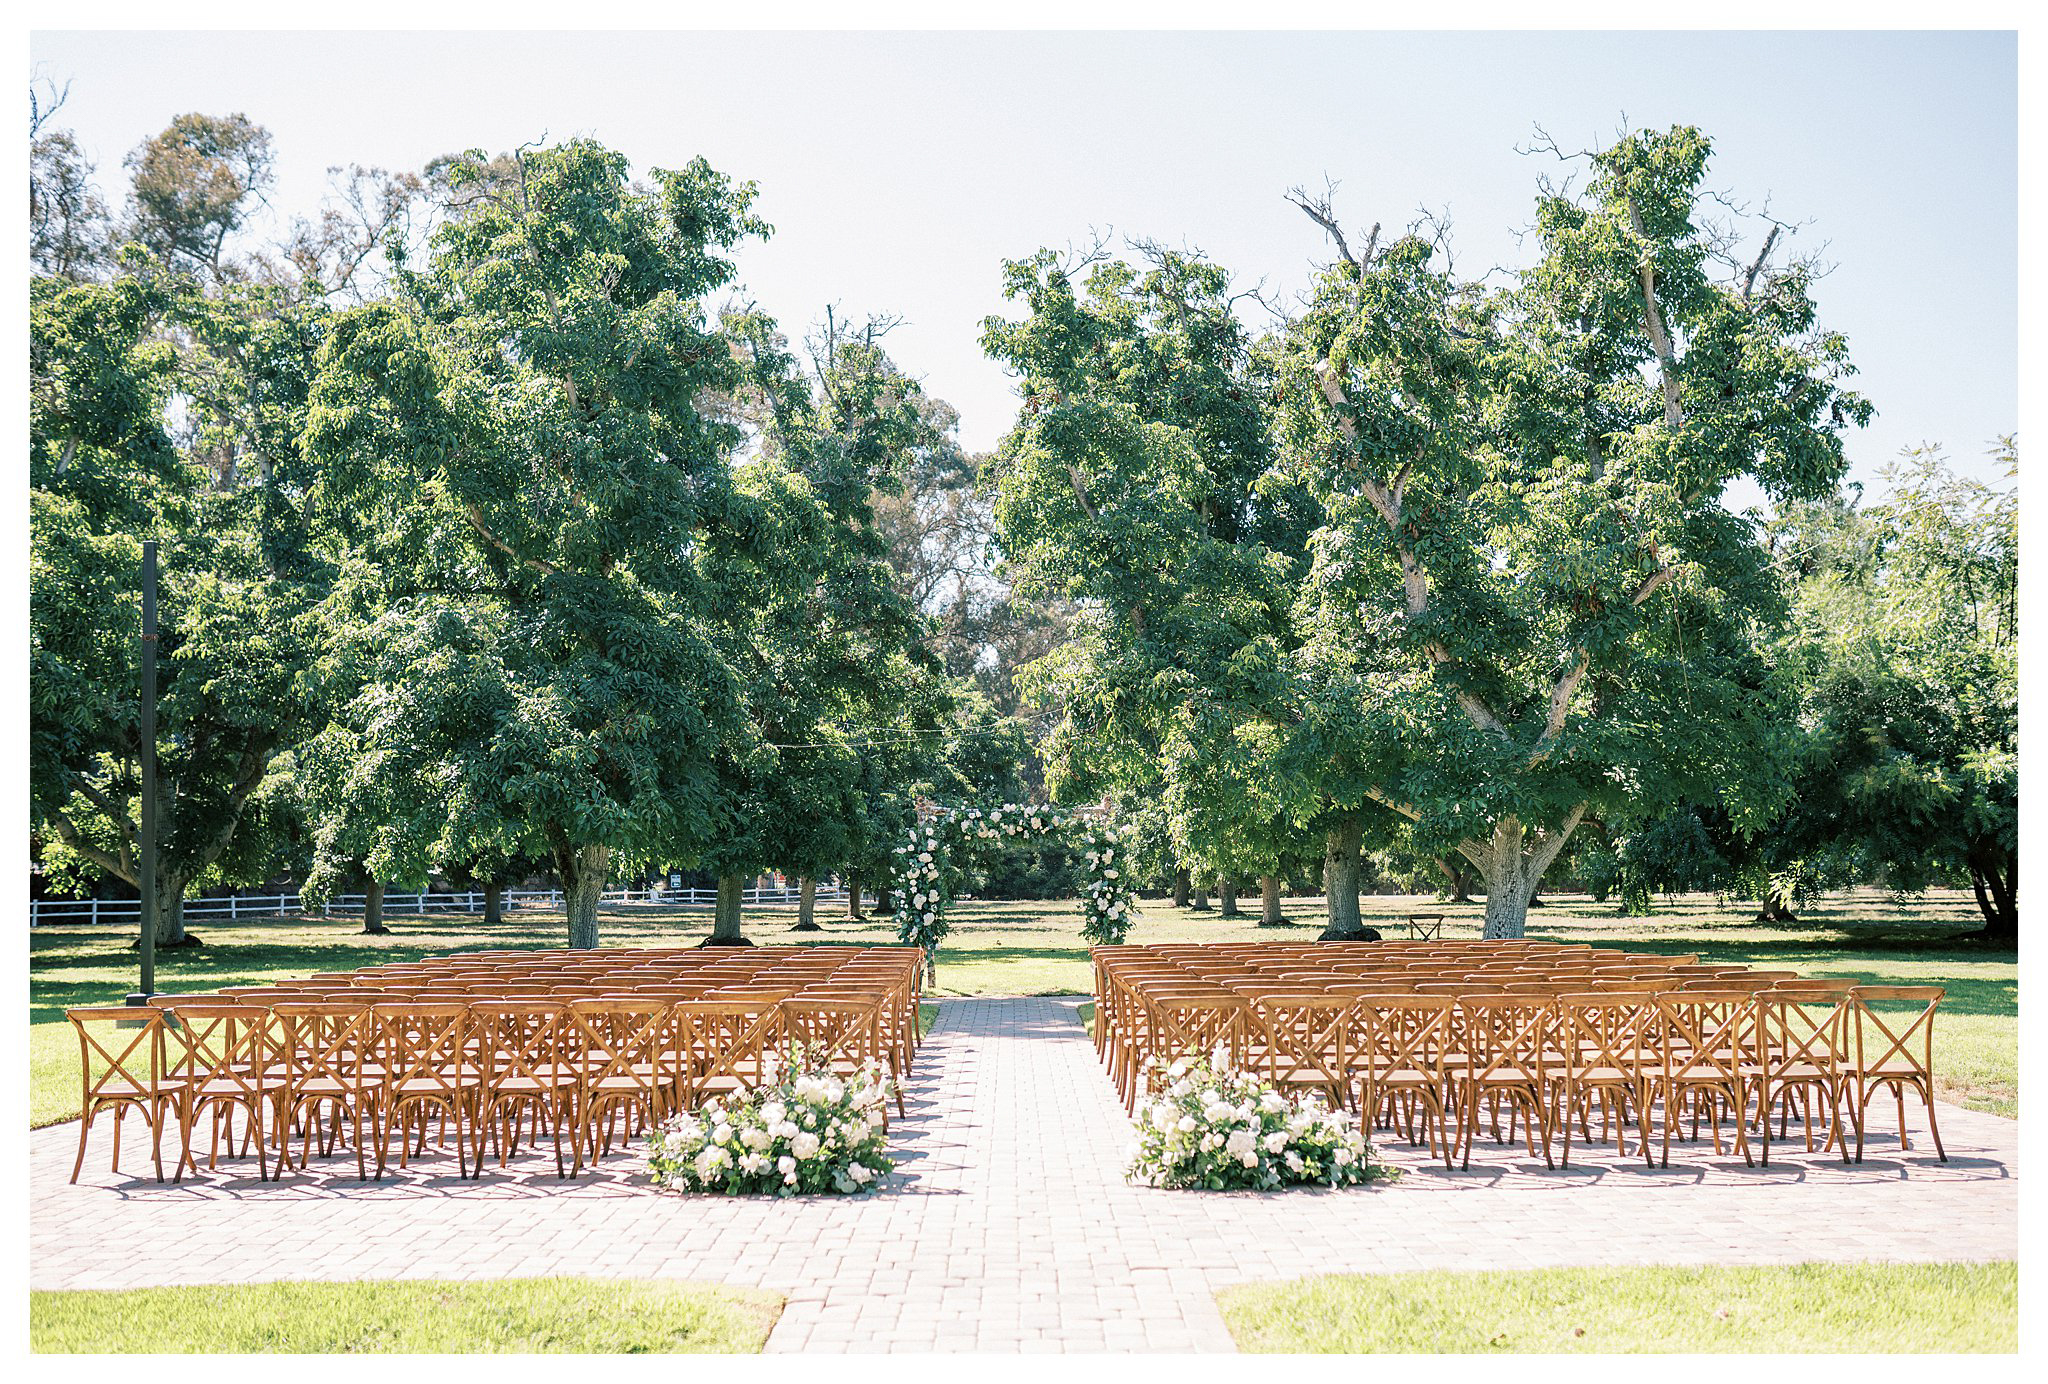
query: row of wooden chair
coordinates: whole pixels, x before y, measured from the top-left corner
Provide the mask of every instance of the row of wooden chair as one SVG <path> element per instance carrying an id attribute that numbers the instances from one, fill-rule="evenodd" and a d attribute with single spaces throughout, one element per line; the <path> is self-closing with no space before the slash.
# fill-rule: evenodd
<path id="1" fill-rule="evenodd" d="M 459 1173 L 479 1174 L 488 1142 L 505 1164 L 528 1131 L 553 1142 L 558 1175 L 574 1176 L 627 1137 L 673 1113 L 760 1083 L 777 1056 L 800 1050 L 848 1075 L 871 1064 L 897 1079 L 898 1105 L 916 1044 L 916 948 L 817 948 L 838 954 L 823 964 L 667 960 L 652 968 L 634 951 L 592 966 L 589 953 L 523 953 L 510 965 L 474 954 L 199 995 L 155 996 L 148 1007 L 87 1007 L 68 1011 L 79 1038 L 83 1079 L 77 1179 L 96 1117 L 112 1113 L 116 1168 L 124 1118 L 139 1113 L 149 1131 L 158 1179 L 167 1130 L 181 1134 L 175 1176 L 194 1170 L 199 1123 L 211 1121 L 210 1167 L 216 1166 L 224 1129 L 232 1153 L 236 1120 L 264 1178 L 307 1162 L 316 1139 L 325 1154 L 344 1141 L 354 1146 L 359 1176 L 383 1176 L 395 1141 L 401 1168 L 434 1137 L 445 1148 L 452 1134 Z"/>
<path id="2" fill-rule="evenodd" d="M 1932 1022 L 1940 986 L 1881 987 L 1700 964 L 1696 959 L 1538 945 L 1450 945 L 1315 947 L 1321 965 L 1307 970 L 1307 951 L 1125 947 L 1098 949 L 1096 1041 L 1129 1106 L 1174 1057 L 1217 1050 L 1278 1085 L 1319 1091 L 1334 1104 L 1357 1106 L 1368 1130 L 1399 1127 L 1446 1160 L 1468 1160 L 1483 1118 L 1498 1141 L 1503 1111 L 1509 1140 L 1520 1122 L 1530 1151 L 1550 1161 L 1558 1139 L 1569 1162 L 1574 1124 L 1587 1140 L 1593 1108 L 1623 1154 L 1631 1121 L 1649 1159 L 1653 1113 L 1662 1111 L 1661 1157 L 1667 1164 L 1674 1127 L 1710 1125 L 1717 1153 L 1724 1118 L 1734 1127 L 1733 1151 L 1751 1161 L 1751 1127 L 1768 1163 L 1772 1115 L 1784 1135 L 1797 1108 L 1812 1150 L 1816 1115 L 1846 1159 L 1845 1108 L 1863 1158 L 1868 1103 L 1886 1089 L 1897 1098 L 1902 1147 L 1908 1091 L 1924 1101 L 1938 1154 L 1944 1157 L 1933 1107 Z"/>

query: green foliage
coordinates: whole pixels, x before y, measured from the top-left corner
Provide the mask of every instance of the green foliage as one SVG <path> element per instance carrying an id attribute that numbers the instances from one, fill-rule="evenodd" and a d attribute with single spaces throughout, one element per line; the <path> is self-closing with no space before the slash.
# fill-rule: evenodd
<path id="1" fill-rule="evenodd" d="M 356 772 L 315 792 L 321 844 L 316 889 L 365 847 L 375 871 L 418 880 L 431 862 L 549 851 L 574 898 L 594 902 L 612 849 L 641 865 L 695 860 L 722 835 L 718 756 L 741 716 L 742 689 L 714 625 L 802 531 L 785 511 L 799 480 L 765 467 L 731 468 L 741 430 L 698 409 L 699 397 L 739 385 L 732 341 L 707 320 L 701 299 L 730 278 L 729 247 L 767 229 L 748 212 L 752 191 L 697 163 L 632 186 L 624 158 L 586 141 L 520 154 L 516 182 L 492 185 L 437 233 L 427 265 L 400 268 L 397 295 L 339 315 L 320 353 L 303 447 L 321 470 L 314 498 L 351 559 L 337 594 L 326 662 L 341 692 L 322 758 Z M 455 186 L 483 184 L 480 157 L 450 172 Z"/>
<path id="2" fill-rule="evenodd" d="M 274 181 L 274 156 L 268 131 L 240 114 L 219 117 L 190 112 L 176 117 L 163 132 L 133 149 L 125 162 L 133 175 L 134 237 L 171 268 L 220 278 L 225 271 L 224 255 L 229 237 L 241 230 Z"/>
<path id="3" fill-rule="evenodd" d="M 1882 878 L 1896 888 L 1915 890 L 1936 882 L 1969 881 L 1976 889 L 1988 929 L 2009 940 L 2017 924 L 2017 489 L 1959 477 L 1936 449 L 1915 449 L 1887 473 L 1884 500 L 1866 510 L 1827 504 L 1791 509 L 1775 533 L 1794 582 L 1796 619 L 1779 656 L 1776 677 L 1799 708 L 1793 807 L 1757 853 L 1752 868 L 1777 873 L 1798 860 L 1833 877 Z M 1993 453 L 2016 478 L 2017 450 L 2008 439 Z"/>
<path id="4" fill-rule="evenodd" d="M 308 622 L 330 574 L 309 548 L 293 468 L 271 464 L 294 432 L 319 311 L 256 293 L 208 291 L 130 249 L 118 276 L 103 284 L 38 278 L 31 292 L 31 804 L 49 868 L 60 876 L 104 875 L 139 882 L 139 590 L 141 539 L 162 537 L 159 619 L 159 935 L 179 941 L 178 900 L 196 883 L 262 878 L 293 815 L 264 807 L 273 759 L 307 728 L 317 698 L 308 678 Z M 258 462 L 244 469 L 196 466 L 197 457 Z M 187 435 L 176 439 L 165 423 L 175 400 Z"/>
<path id="5" fill-rule="evenodd" d="M 997 519 L 1021 585 L 1090 602 L 1087 655 L 1068 664 L 1068 739 L 1110 783 L 1161 781 L 1178 838 L 1194 857 L 1242 869 L 1232 844 L 1269 856 L 1293 833 L 1328 830 L 1334 879 L 1353 880 L 1364 825 L 1424 854 L 1459 851 L 1487 877 L 1491 927 L 1513 934 L 1541 874 L 1588 811 L 1653 811 L 1726 785 L 1728 809 L 1747 827 L 1780 811 L 1787 791 L 1765 751 L 1773 710 L 1757 635 L 1783 616 L 1783 598 L 1753 524 L 1720 503 L 1730 483 L 1750 479 L 1781 503 L 1828 493 L 1844 467 L 1840 434 L 1871 411 L 1843 382 L 1850 370 L 1842 338 L 1816 329 L 1806 269 L 1768 264 L 1775 233 L 1752 269 L 1713 274 L 1716 245 L 1701 215 L 1708 142 L 1685 127 L 1634 134 L 1589 157 L 1591 176 L 1577 194 L 1546 187 L 1536 210 L 1537 261 L 1503 288 L 1458 277 L 1427 227 L 1342 257 L 1319 277 L 1306 309 L 1263 342 L 1243 330 L 1221 270 L 1155 249 L 1148 270 L 1103 262 L 1077 291 L 1072 270 L 1047 253 L 1007 266 L 1005 287 L 1027 316 L 988 324 L 986 346 L 1021 376 L 1024 414 L 1001 450 Z M 1301 204 L 1334 232 L 1327 203 Z"/>

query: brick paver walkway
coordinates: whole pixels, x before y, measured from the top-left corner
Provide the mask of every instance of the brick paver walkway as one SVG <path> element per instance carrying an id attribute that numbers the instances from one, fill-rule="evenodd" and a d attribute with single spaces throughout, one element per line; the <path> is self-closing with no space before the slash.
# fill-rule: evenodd
<path id="1" fill-rule="evenodd" d="M 1945 1106 L 1940 1110 L 1950 1163 L 1881 1140 L 1857 1168 L 1798 1153 L 1755 1170 L 1676 1145 L 1671 1168 L 1653 1171 L 1610 1157 L 1551 1174 L 1520 1151 L 1479 1144 L 1470 1172 L 1446 1173 L 1399 1144 L 1384 1151 L 1412 1171 L 1394 1185 L 1341 1192 L 1205 1195 L 1130 1188 L 1119 1175 L 1129 1126 L 1067 999 L 950 1000 L 920 1055 L 908 1117 L 896 1124 L 899 1171 L 877 1196 L 782 1202 L 655 1195 L 622 1156 L 577 1183 L 557 1183 L 550 1156 L 465 1184 L 431 1158 L 427 1169 L 367 1187 L 354 1179 L 352 1157 L 274 1185 L 225 1169 L 178 1188 L 106 1167 L 107 1147 L 98 1130 L 81 1184 L 68 1187 L 75 1125 L 32 1135 L 31 1280 L 40 1289 L 285 1279 L 484 1278 L 554 1274 L 675 1277 L 769 1288 L 790 1298 L 769 1345 L 773 1350 L 1229 1350 L 1212 1291 L 1226 1284 L 1319 1272 L 1652 1263 L 2016 1258 L 2017 1124 Z"/>

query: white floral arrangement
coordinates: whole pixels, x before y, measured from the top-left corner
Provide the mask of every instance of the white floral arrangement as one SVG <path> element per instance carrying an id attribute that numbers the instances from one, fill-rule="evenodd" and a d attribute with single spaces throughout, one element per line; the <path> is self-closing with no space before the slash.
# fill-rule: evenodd
<path id="1" fill-rule="evenodd" d="M 1328 1109 L 1316 1095 L 1290 1098 L 1253 1073 L 1231 1069 L 1221 1050 L 1209 1057 L 1183 1056 L 1163 1065 L 1156 1056 L 1147 1062 L 1148 1094 L 1139 1101 L 1134 1114 L 1135 1139 L 1128 1151 L 1127 1175 L 1132 1181 L 1169 1189 L 1270 1190 L 1293 1185 L 1348 1186 L 1392 1175 L 1392 1170 L 1374 1162 L 1357 1120 Z"/>
<path id="2" fill-rule="evenodd" d="M 770 1052 L 764 1061 L 763 1085 L 707 1102 L 700 1110 L 675 1114 L 647 1135 L 647 1166 L 656 1186 L 672 1190 L 743 1195 L 855 1194 L 874 1189 L 891 1168 L 886 1152 L 885 1106 L 892 1093 L 892 1080 L 881 1064 L 869 1063 L 849 1077 L 793 1046 L 783 1057 Z"/>
<path id="3" fill-rule="evenodd" d="M 1058 809 L 1024 804 L 1007 804 L 992 808 L 945 811 L 914 825 L 892 856 L 897 932 L 904 944 L 920 946 L 933 958 L 950 929 L 944 913 L 952 898 L 953 854 L 978 847 L 1057 834 L 1079 851 L 1089 874 L 1083 893 L 1083 937 L 1092 944 L 1123 943 L 1136 911 L 1135 887 L 1129 870 L 1129 848 L 1113 826 Z"/>

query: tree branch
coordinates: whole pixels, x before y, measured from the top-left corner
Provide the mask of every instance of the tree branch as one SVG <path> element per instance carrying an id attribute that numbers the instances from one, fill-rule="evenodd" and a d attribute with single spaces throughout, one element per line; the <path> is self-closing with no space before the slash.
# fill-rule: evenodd
<path id="1" fill-rule="evenodd" d="M 127 870 L 132 873 L 134 869 L 132 862 L 136 831 L 126 812 L 87 778 L 74 772 L 70 776 L 72 787 L 102 812 L 116 829 L 122 843 L 121 856 L 124 861 L 128 861 Z"/>
<path id="2" fill-rule="evenodd" d="M 1640 606 L 1658 589 L 1676 577 L 1676 569 L 1667 565 L 1646 578 L 1631 597 L 1630 606 Z"/>
<path id="3" fill-rule="evenodd" d="M 1645 242 L 1639 249 L 1638 273 L 1644 305 L 1644 318 L 1647 332 L 1659 362 L 1659 377 L 1664 399 L 1667 425 L 1675 428 L 1683 423 L 1683 411 L 1675 369 L 1674 351 L 1657 298 L 1654 262 L 1648 251 L 1647 237 L 1636 201 L 1631 193 L 1627 199 L 1631 227 L 1639 241 Z"/>
<path id="4" fill-rule="evenodd" d="M 1410 805 L 1390 797 L 1378 789 L 1368 789 L 1366 794 L 1369 798 L 1392 811 L 1413 821 L 1420 821 L 1420 813 Z"/>
<path id="5" fill-rule="evenodd" d="M 1357 476 L 1362 492 L 1386 523 L 1402 570 L 1406 611 L 1410 624 L 1421 619 L 1428 610 L 1428 574 L 1402 531 L 1400 509 L 1396 498 L 1371 477 Z M 1315 368 L 1324 395 L 1333 408 L 1340 431 L 1356 453 L 1356 425 L 1348 415 L 1349 401 L 1333 363 L 1326 359 Z M 1461 688 L 1454 693 L 1459 704 L 1478 727 L 1505 736 L 1506 727 L 1482 699 Z M 1446 645 L 1437 639 L 1426 639 L 1423 646 L 1432 663 L 1440 666 L 1456 661 Z M 1404 488 L 1409 468 L 1405 463 L 1397 474 L 1396 484 Z"/>
<path id="6" fill-rule="evenodd" d="M 131 861 L 112 856 L 85 840 L 74 822 L 62 811 L 52 812 L 50 819 L 60 838 L 68 848 L 114 876 L 133 886 L 139 887 L 139 872 Z"/>
<path id="7" fill-rule="evenodd" d="M 1567 717 L 1571 700 L 1590 667 L 1590 652 L 1581 645 L 1572 665 L 1553 687 L 1545 727 L 1529 760 L 1529 766 L 1533 767 L 1547 757 L 1550 745 L 1562 731 Z"/>
<path id="8" fill-rule="evenodd" d="M 470 502 L 462 507 L 465 517 L 478 534 L 488 543 L 509 557 L 546 575 L 556 575 L 560 571 L 556 566 L 542 559 L 527 556 L 518 552 L 492 532 L 483 520 L 479 506 Z"/>
<path id="9" fill-rule="evenodd" d="M 1329 235 L 1343 260 L 1361 270 L 1369 266 L 1376 249 L 1381 227 L 1377 221 L 1369 232 L 1364 254 L 1353 255 L 1334 212 L 1331 195 L 1335 184 L 1330 184 L 1323 195 L 1311 197 L 1301 185 L 1289 189 L 1284 198 L 1300 209 Z"/>
<path id="10" fill-rule="evenodd" d="M 1774 223 L 1768 232 L 1758 255 L 1748 268 L 1742 280 L 1741 297 L 1745 305 L 1750 302 L 1754 283 L 1771 254 L 1782 228 Z"/>

